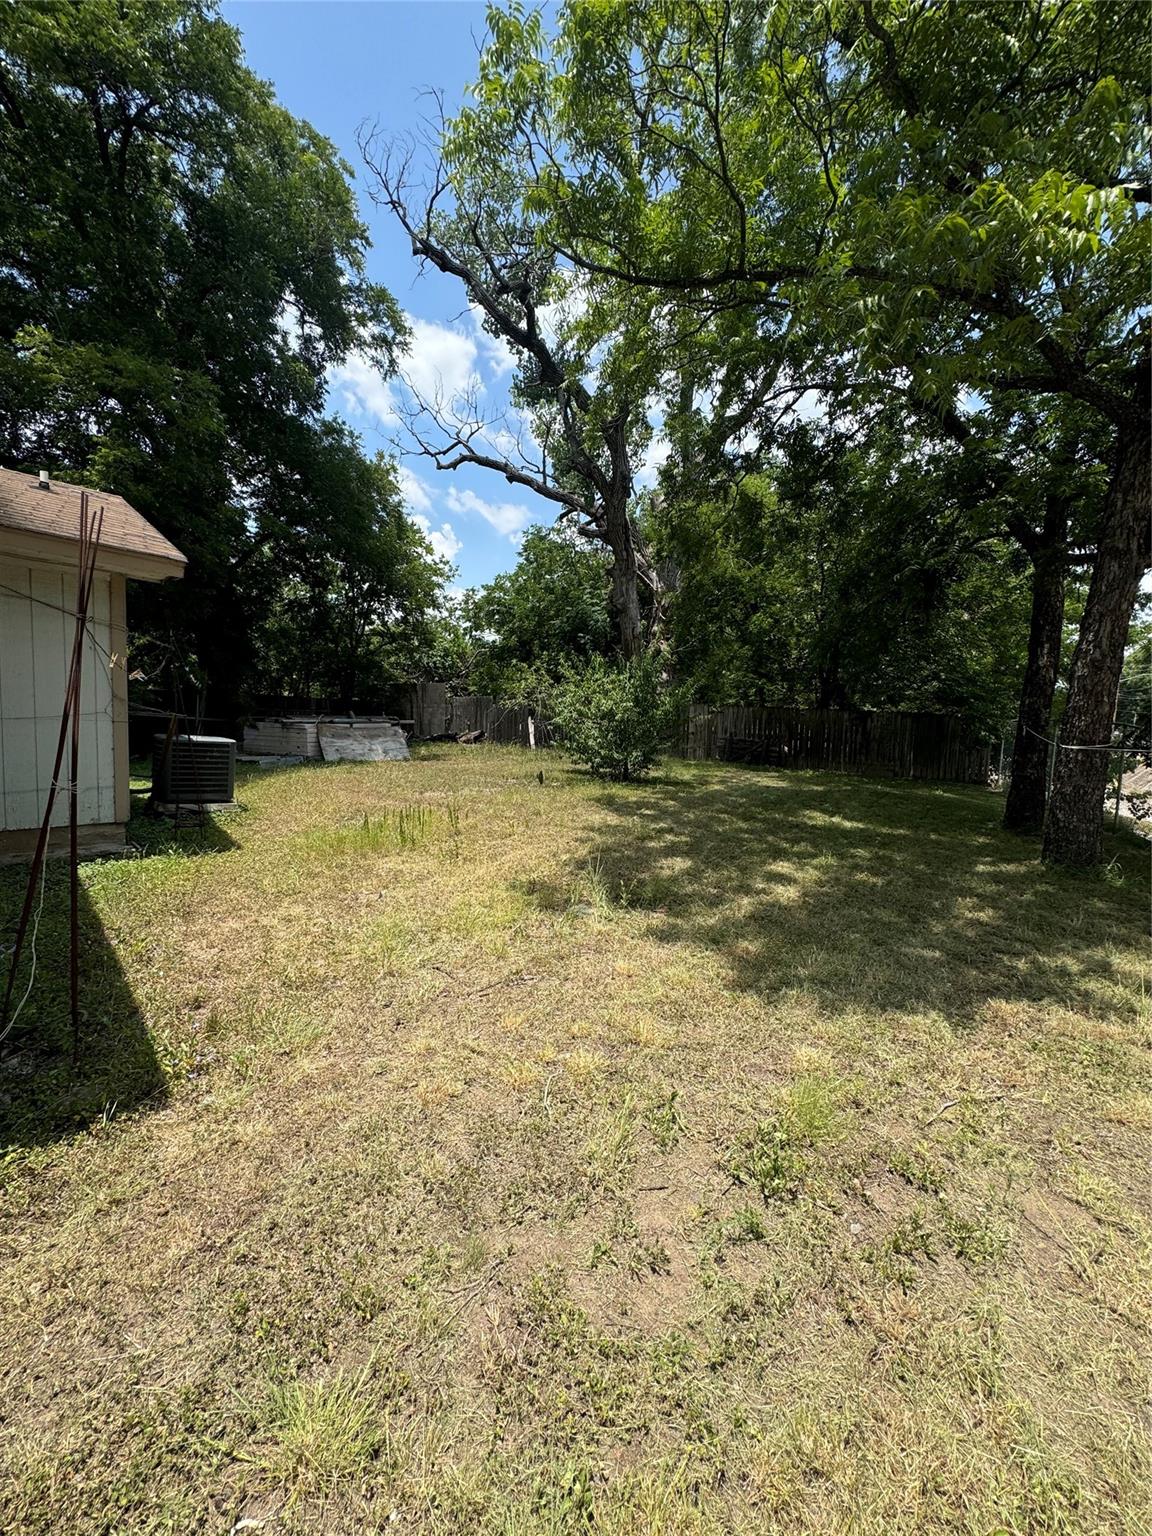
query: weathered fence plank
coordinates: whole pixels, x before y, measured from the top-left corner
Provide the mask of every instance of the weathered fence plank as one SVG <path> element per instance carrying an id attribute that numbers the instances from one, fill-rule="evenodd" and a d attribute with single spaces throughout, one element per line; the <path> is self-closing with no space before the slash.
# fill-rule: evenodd
<path id="1" fill-rule="evenodd" d="M 991 768 L 991 748 L 968 737 L 957 718 L 921 712 L 821 710 L 781 706 L 731 706 L 715 709 L 697 703 L 688 706 L 673 739 L 673 753 L 693 761 L 729 758 L 731 742 L 755 743 L 757 759 L 792 768 L 887 773 L 895 777 L 985 783 Z M 417 737 L 483 731 L 488 741 L 529 746 L 529 709 L 480 695 L 450 695 L 440 683 L 418 683 L 411 689 Z M 554 745 L 557 735 L 547 721 L 534 719 L 536 745 Z"/>
<path id="2" fill-rule="evenodd" d="M 676 744 L 680 754 L 691 759 L 750 757 L 800 769 L 827 769 L 886 772 L 898 777 L 986 783 L 991 766 L 991 748 L 965 736 L 960 722 L 953 717 L 913 712 L 810 710 L 788 707 L 729 707 L 713 710 L 694 704 L 689 710 Z M 729 743 L 741 743 L 738 752 Z"/>

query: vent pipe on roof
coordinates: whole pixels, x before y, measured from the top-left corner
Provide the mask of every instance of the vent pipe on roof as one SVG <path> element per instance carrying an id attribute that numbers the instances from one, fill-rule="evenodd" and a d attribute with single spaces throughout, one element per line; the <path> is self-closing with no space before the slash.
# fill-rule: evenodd
<path id="1" fill-rule="evenodd" d="M 52 489 L 48 470 L 42 469 L 39 472 L 39 489 L 49 491 Z"/>

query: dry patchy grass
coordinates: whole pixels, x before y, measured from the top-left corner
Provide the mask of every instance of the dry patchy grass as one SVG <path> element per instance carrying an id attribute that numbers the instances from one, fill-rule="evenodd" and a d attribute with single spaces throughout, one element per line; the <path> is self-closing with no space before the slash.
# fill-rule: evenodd
<path id="1" fill-rule="evenodd" d="M 487 748 L 426 750 L 410 764 L 307 767 L 247 778 L 242 811 L 202 834 L 139 826 L 146 853 L 84 870 L 87 1017 L 77 1072 L 62 1046 L 62 879 L 54 875 L 40 935 L 42 978 L 19 1049 L 0 1071 L 10 1148 L 4 1162 L 1 1528 L 14 1533 L 476 1533 L 480 1536 L 961 1533 L 1044 1536 L 1145 1531 L 1152 1247 L 1147 1178 L 1150 1008 L 1143 973 L 1147 877 L 1142 849 L 1119 841 L 1108 881 L 1073 881 L 1041 870 L 1032 847 L 997 831 L 998 801 L 974 790 L 677 764 L 643 786 L 599 786 L 549 758 Z"/>

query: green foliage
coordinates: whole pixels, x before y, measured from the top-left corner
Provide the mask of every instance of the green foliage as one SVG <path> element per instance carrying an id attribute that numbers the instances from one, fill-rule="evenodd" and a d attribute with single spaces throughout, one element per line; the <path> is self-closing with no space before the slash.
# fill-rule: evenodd
<path id="1" fill-rule="evenodd" d="M 417 676 L 440 631 L 437 609 L 447 565 L 434 559 L 421 533 L 405 514 L 392 462 L 380 455 L 369 461 L 354 443 L 347 443 L 335 466 L 344 483 L 338 497 L 344 516 L 293 560 L 282 559 L 267 616 L 256 633 L 252 685 L 261 693 L 352 701 L 377 697 L 390 684 Z"/>
<path id="2" fill-rule="evenodd" d="M 1116 710 L 1116 736 L 1128 746 L 1138 748 L 1152 758 L 1152 624 L 1145 619 L 1135 628 L 1131 637 L 1132 642 L 1124 664 Z M 1130 757 L 1127 764 L 1129 770 L 1136 765 Z"/>
<path id="3" fill-rule="evenodd" d="M 672 1089 L 667 1096 L 651 1106 L 647 1113 L 647 1123 L 657 1147 L 663 1152 L 667 1152 L 677 1143 L 684 1128 L 683 1117 L 678 1103 L 679 1095 L 677 1089 Z"/>
<path id="4" fill-rule="evenodd" d="M 470 596 L 466 614 L 472 628 L 482 639 L 472 674 L 476 691 L 531 702 L 551 680 L 558 679 L 573 663 L 611 653 L 612 627 L 608 603 L 608 560 L 603 550 L 559 528 L 534 526 L 525 533 L 516 567 Z"/>
<path id="5" fill-rule="evenodd" d="M 801 423 L 782 433 L 763 470 L 696 501 L 693 487 L 669 494 L 653 517 L 653 546 L 675 564 L 680 576 L 670 603 L 670 637 L 678 669 L 707 702 L 936 710 L 957 713 L 990 732 L 1013 715 L 1027 632 L 1027 581 L 1023 562 L 1000 530 L 1001 512 L 989 504 L 986 465 L 892 421 L 863 434 L 856 427 Z"/>
<path id="6" fill-rule="evenodd" d="M 324 416 L 327 373 L 356 347 L 387 371 L 406 331 L 392 298 L 363 274 L 366 239 L 344 165 L 330 142 L 287 113 L 242 61 L 239 37 L 211 0 L 150 0 L 149 4 L 77 0 L 67 6 L 19 5 L 0 10 L 0 460 L 123 493 L 189 556 L 185 581 L 134 593 L 131 627 L 159 637 L 182 662 L 197 654 L 225 710 L 234 705 L 252 670 L 298 672 L 294 656 L 270 657 L 269 647 L 314 597 L 342 638 L 328 670 L 347 669 L 348 608 L 362 609 L 367 590 L 384 588 L 383 612 L 426 610 L 436 579 L 415 569 L 426 553 L 401 535 L 384 469 L 366 463 L 356 437 Z"/>
<path id="7" fill-rule="evenodd" d="M 405 676 L 412 681 L 430 680 L 444 682 L 455 693 L 476 692 L 473 675 L 480 646 L 463 613 L 463 605 L 458 598 L 445 597 L 436 611 L 428 615 L 422 627 L 422 645 L 416 653 L 409 656 Z"/>
<path id="8" fill-rule="evenodd" d="M 632 661 L 614 665 L 599 657 L 591 659 L 583 669 L 575 670 L 556 688 L 553 698 L 553 717 L 561 729 L 566 752 L 598 776 L 619 781 L 632 780 L 645 774 L 656 762 L 669 739 L 683 701 L 683 690 L 670 687 L 662 679 L 660 656 L 650 652 Z"/>
<path id="9" fill-rule="evenodd" d="M 878 388 L 891 388 L 894 368 L 904 369 L 921 398 L 948 405 L 961 387 L 1069 393 L 1115 414 L 1129 392 L 1142 338 L 1131 322 L 1145 299 L 1150 227 L 1140 210 L 1147 183 L 1146 99 L 1150 41 L 1143 4 L 996 0 L 925 5 L 914 0 L 763 6 L 752 0 L 568 0 L 554 37 L 517 7 L 491 15 L 492 38 L 467 132 L 474 143 L 487 113 L 541 166 L 530 201 L 553 243 L 596 278 L 616 275 L 652 298 L 638 309 L 631 349 L 657 354 L 680 336 L 688 359 L 716 338 L 741 339 L 740 371 L 753 355 L 777 350 L 783 313 L 811 347 L 850 348 Z"/>
<path id="10" fill-rule="evenodd" d="M 990 733 L 1012 716 L 1026 649 L 1027 586 L 1045 489 L 1065 496 L 1076 463 L 1067 545 L 1093 553 L 1102 533 L 1103 486 L 1081 498 L 1081 471 L 1113 461 L 1116 436 L 1149 431 L 1138 391 L 1146 362 L 1148 33 L 1139 3 L 875 0 L 764 7 L 751 0 L 567 0 L 553 29 L 518 5 L 493 10 L 474 103 L 452 124 L 448 151 L 518 166 L 532 177 L 526 202 L 541 259 L 562 259 L 581 298 L 580 339 L 619 391 L 641 392 L 662 412 L 671 450 L 652 541 L 679 574 L 668 603 L 676 667 L 709 699 L 957 711 Z M 824 408 L 839 431 L 796 432 Z M 882 415 L 888 441 L 860 446 Z"/>
<path id="11" fill-rule="evenodd" d="M 590 315 L 614 317 L 612 354 L 650 385 L 672 423 L 673 475 L 696 476 L 686 422 L 706 408 L 725 441 L 760 448 L 809 388 L 858 412 L 888 396 L 962 434 L 974 404 L 1019 409 L 1047 400 L 1071 401 L 1096 415 L 1110 434 L 1111 487 L 1088 555 L 1092 568 L 1063 720 L 1071 741 L 1097 743 L 1110 726 L 1123 660 L 1124 631 L 1148 557 L 1149 325 L 1146 282 L 1152 246 L 1148 108 L 1151 39 L 1144 0 L 832 0 L 819 6 L 751 0 L 568 0 L 554 30 L 526 18 L 518 4 L 494 19 L 473 119 L 489 114 L 536 174 L 530 202 L 546 245 L 587 277 Z M 1072 868 L 1097 863 L 1104 758 L 1062 754 L 1054 778 L 1043 857 Z"/>
<path id="12" fill-rule="evenodd" d="M 796 1198 L 807 1170 L 805 1159 L 792 1143 L 787 1131 L 773 1122 L 760 1122 L 741 1138 L 730 1152 L 724 1166 L 734 1183 L 742 1187 L 750 1186 L 758 1189 L 765 1201 L 778 1198 Z"/>
<path id="13" fill-rule="evenodd" d="M 386 809 L 376 817 L 365 812 L 360 821 L 333 827 L 320 827 L 308 833 L 305 840 L 307 847 L 323 851 L 328 856 L 383 854 L 411 850 L 435 838 L 442 838 L 451 846 L 458 844 L 461 828 L 460 809 L 454 802 L 438 808 L 418 803 Z"/>
<path id="14" fill-rule="evenodd" d="M 266 1416 L 271 1443 L 263 1463 L 271 1475 L 289 1490 L 291 1503 L 301 1493 L 334 1486 L 361 1475 L 386 1442 L 387 1430 L 366 1369 L 356 1376 L 336 1373 L 326 1380 L 293 1378 L 269 1383 Z"/>

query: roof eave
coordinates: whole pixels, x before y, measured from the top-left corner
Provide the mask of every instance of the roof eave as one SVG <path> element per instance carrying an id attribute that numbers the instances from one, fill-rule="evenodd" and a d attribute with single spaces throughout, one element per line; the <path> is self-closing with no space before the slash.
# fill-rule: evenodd
<path id="1" fill-rule="evenodd" d="M 187 564 L 186 558 L 172 547 L 172 555 L 121 549 L 103 544 L 97 551 L 96 568 L 102 571 L 123 574 L 131 579 L 154 582 L 182 578 Z M 0 554 L 43 561 L 58 565 L 76 566 L 78 558 L 78 541 L 53 535 L 9 528 L 0 526 Z"/>

